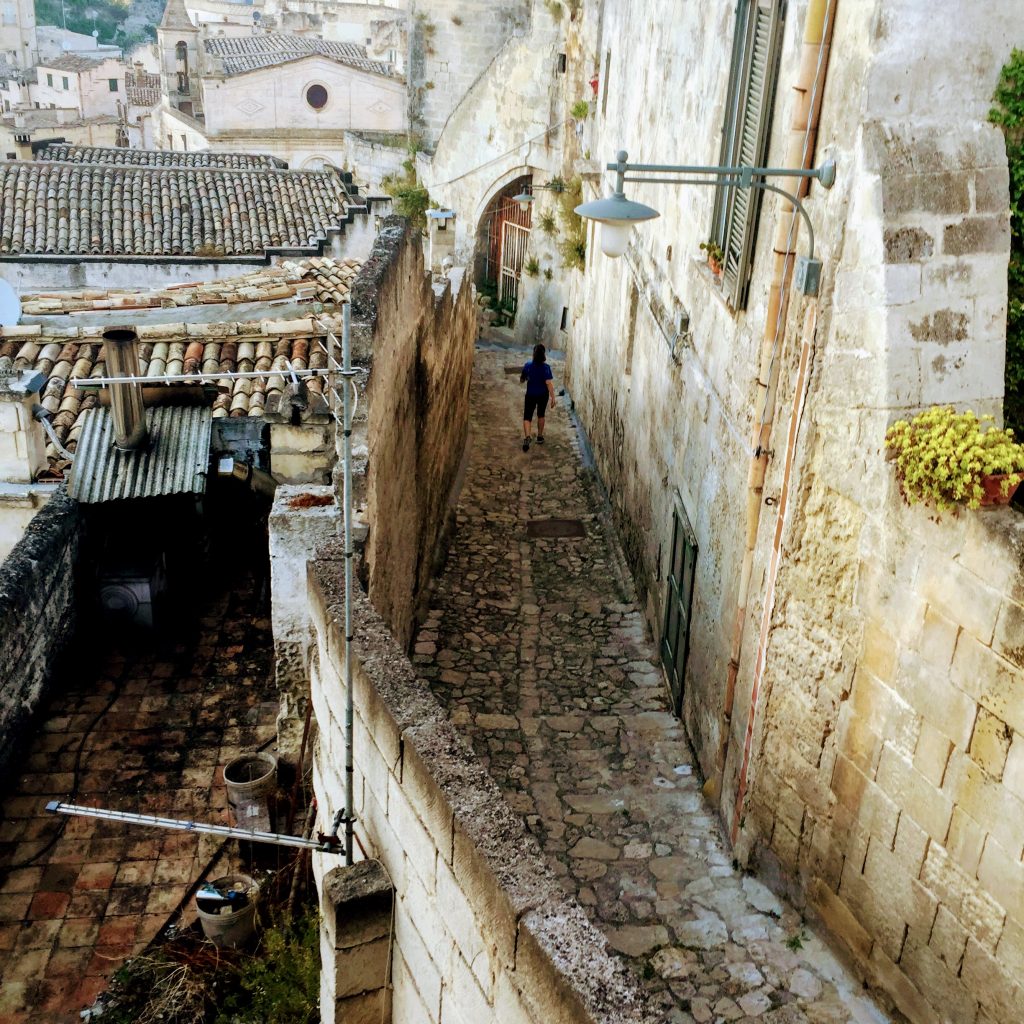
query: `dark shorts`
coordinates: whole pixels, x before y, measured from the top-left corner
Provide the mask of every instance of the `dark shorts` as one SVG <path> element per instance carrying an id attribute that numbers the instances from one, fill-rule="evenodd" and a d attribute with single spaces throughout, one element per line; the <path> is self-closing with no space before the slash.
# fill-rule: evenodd
<path id="1" fill-rule="evenodd" d="M 535 409 L 539 418 L 544 418 L 549 397 L 546 391 L 543 395 L 532 395 L 528 394 L 525 396 L 523 421 L 532 421 Z"/>

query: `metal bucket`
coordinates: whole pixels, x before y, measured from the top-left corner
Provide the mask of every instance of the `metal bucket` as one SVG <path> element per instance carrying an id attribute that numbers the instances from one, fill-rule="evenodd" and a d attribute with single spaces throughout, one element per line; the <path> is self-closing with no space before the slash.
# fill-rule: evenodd
<path id="1" fill-rule="evenodd" d="M 235 908 L 229 901 L 217 912 L 203 909 L 199 904 L 202 899 L 202 890 L 197 895 L 197 913 L 205 936 L 220 948 L 239 948 L 249 940 L 255 931 L 257 902 L 259 890 L 255 881 L 249 875 L 228 875 L 215 880 L 211 884 L 216 890 L 236 892 L 245 899 L 244 905 Z"/>

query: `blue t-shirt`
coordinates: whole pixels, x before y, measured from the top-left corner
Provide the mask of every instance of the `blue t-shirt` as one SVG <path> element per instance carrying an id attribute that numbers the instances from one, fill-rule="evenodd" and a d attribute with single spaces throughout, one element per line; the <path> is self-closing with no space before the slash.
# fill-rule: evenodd
<path id="1" fill-rule="evenodd" d="M 547 394 L 546 381 L 554 379 L 550 366 L 546 362 L 535 365 L 531 360 L 524 365 L 521 376 L 527 383 L 526 395 L 539 396 Z"/>

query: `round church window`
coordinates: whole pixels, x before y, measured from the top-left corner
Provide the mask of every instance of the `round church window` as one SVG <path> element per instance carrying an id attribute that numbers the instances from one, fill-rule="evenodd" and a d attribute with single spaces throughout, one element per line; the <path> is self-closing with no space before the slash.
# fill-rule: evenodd
<path id="1" fill-rule="evenodd" d="M 327 90 L 321 85 L 317 84 L 313 84 L 307 88 L 305 95 L 307 103 L 314 109 L 319 111 L 326 105 L 328 98 Z"/>

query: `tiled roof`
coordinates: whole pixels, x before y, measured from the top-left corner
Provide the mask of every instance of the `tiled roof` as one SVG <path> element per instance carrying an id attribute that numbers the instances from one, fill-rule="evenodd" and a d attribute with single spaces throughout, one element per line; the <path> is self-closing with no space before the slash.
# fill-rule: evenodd
<path id="1" fill-rule="evenodd" d="M 69 53 L 49 60 L 41 60 L 37 66 L 43 69 L 48 70 L 79 72 L 92 70 L 109 55 L 105 54 L 95 57 L 89 57 L 79 54 L 73 54 Z"/>
<path id="2" fill-rule="evenodd" d="M 140 498 L 185 493 L 204 493 L 209 462 L 212 417 L 209 409 L 201 406 L 159 406 L 145 410 L 150 442 L 139 450 L 127 452 L 115 448 L 113 417 L 109 408 L 94 407 L 85 413 L 76 457 L 69 479 L 68 494 L 82 503 L 97 503 L 120 499 Z"/>
<path id="3" fill-rule="evenodd" d="M 198 167 L 260 170 L 265 169 L 281 169 L 287 166 L 283 160 L 266 154 L 227 153 L 132 149 L 128 148 L 79 146 L 60 143 L 50 143 L 38 151 L 36 160 L 112 165 L 163 167 Z"/>
<path id="4" fill-rule="evenodd" d="M 127 72 L 125 77 L 126 95 L 130 105 L 148 107 L 152 107 L 160 102 L 160 76 L 141 70 Z"/>
<path id="5" fill-rule="evenodd" d="M 215 378 L 218 373 L 280 370 L 283 375 L 255 380 L 221 380 L 224 389 L 213 402 L 213 418 L 255 416 L 277 413 L 285 400 L 287 363 L 297 369 L 326 367 L 325 328 L 340 332 L 340 316 L 321 317 L 322 327 L 309 317 L 295 320 L 226 323 L 135 325 L 140 338 L 139 353 L 141 372 L 149 376 L 206 373 Z M 47 376 L 40 403 L 53 415 L 52 424 L 61 443 L 74 454 L 83 428 L 83 414 L 99 404 L 98 391 L 75 388 L 71 380 L 103 377 L 106 372 L 102 342 L 104 326 L 61 329 L 24 326 L 0 328 L 0 371 L 33 369 Z M 309 378 L 310 413 L 327 411 L 323 378 Z M 45 450 L 52 470 L 59 474 L 68 466 L 51 442 Z"/>
<path id="6" fill-rule="evenodd" d="M 217 37 L 204 39 L 206 53 L 220 58 L 226 75 L 242 74 L 313 55 L 321 55 L 361 70 L 389 76 L 393 73 L 390 64 L 369 59 L 365 47 L 354 44 L 328 41 L 317 37 L 277 34 L 234 37 Z"/>
<path id="7" fill-rule="evenodd" d="M 0 163 L 0 256 L 31 254 L 115 256 L 180 256 L 213 259 L 243 255 L 263 255 L 270 249 L 316 249 L 329 231 L 341 228 L 345 192 L 339 177 L 331 171 L 243 170 L 216 168 L 153 168 L 41 161 Z"/>
<path id="8" fill-rule="evenodd" d="M 314 300 L 327 305 L 338 305 L 348 298 L 350 285 L 359 272 L 361 263 L 353 259 L 336 260 L 328 257 L 313 257 L 305 260 L 287 261 L 251 272 L 213 282 L 184 284 L 157 290 L 138 291 L 121 289 L 66 291 L 48 293 L 22 294 L 22 312 L 27 316 L 42 316 L 87 311 L 126 309 L 183 307 L 223 303 L 262 302 L 293 298 Z"/>

